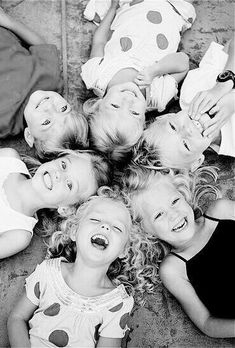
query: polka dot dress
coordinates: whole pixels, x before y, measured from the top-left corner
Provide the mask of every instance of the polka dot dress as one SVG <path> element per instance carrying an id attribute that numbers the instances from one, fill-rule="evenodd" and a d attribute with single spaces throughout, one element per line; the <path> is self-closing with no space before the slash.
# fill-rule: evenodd
<path id="1" fill-rule="evenodd" d="M 61 266 L 62 258 L 43 261 L 30 276 L 26 280 L 26 293 L 30 301 L 38 307 L 29 323 L 30 327 L 30 339 L 32 347 L 72 347 L 77 348 L 90 347 L 94 347 L 100 336 L 109 337 L 121 338 L 125 335 L 128 325 L 129 314 L 133 306 L 133 298 L 128 296 L 123 285 L 120 285 L 110 292 L 100 296 L 94 297 L 87 297 L 81 296 L 68 287 L 63 278 L 61 271 Z"/>
<path id="2" fill-rule="evenodd" d="M 189 28 L 195 18 L 195 11 L 192 5 L 182 0 L 159 0 L 155 1 L 151 0 L 133 0 L 131 3 L 120 8 L 111 26 L 112 33 L 111 37 L 105 46 L 104 58 L 101 63 L 101 57 L 94 57 L 82 66 L 82 77 L 88 89 L 93 89 L 96 94 L 101 98 L 104 94 L 106 89 L 113 76 L 123 69 L 130 68 L 140 71 L 145 67 L 150 65 L 169 54 L 177 51 L 181 36 L 181 33 L 184 28 Z"/>

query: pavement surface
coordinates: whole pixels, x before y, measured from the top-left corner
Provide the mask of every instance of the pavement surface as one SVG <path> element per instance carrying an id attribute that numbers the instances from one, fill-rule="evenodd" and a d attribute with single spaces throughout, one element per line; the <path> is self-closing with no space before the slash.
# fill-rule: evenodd
<path id="1" fill-rule="evenodd" d="M 83 17 L 83 13 L 87 0 L 27 0 L 2 0 L 2 7 L 8 12 L 38 32 L 46 38 L 47 42 L 56 44 L 61 53 L 61 65 L 64 69 L 65 88 L 64 94 L 75 107 L 79 108 L 84 100 L 88 98 L 89 94 L 85 89 L 80 77 L 80 66 L 88 59 L 92 34 L 95 27 L 92 23 L 87 22 Z M 215 348 L 235 347 L 235 339 L 211 339 L 202 334 L 189 320 L 177 302 L 163 287 L 159 284 L 157 295 L 148 297 L 145 307 L 140 308 L 135 306 L 130 323 L 131 331 L 129 336 L 123 343 L 123 348 L 126 344 L 128 348 L 182 348 L 195 347 L 202 348 L 206 347 Z M 181 49 L 190 55 L 191 66 L 195 68 L 212 40 L 222 43 L 229 39 L 234 28 L 234 22 L 235 0 L 195 0 L 194 4 L 197 12 L 197 18 L 193 28 L 184 35 L 181 45 Z M 35 235 L 29 247 L 22 252 L 8 259 L 0 260 L 0 347 L 4 348 L 9 346 L 6 329 L 6 322 L 8 315 L 23 287 L 25 277 L 31 273 L 37 264 L 43 260 L 45 253 L 45 243 L 40 237 Z M 218 157 L 208 152 L 207 159 L 208 163 L 218 166 L 220 170 L 219 183 L 225 196 L 235 200 L 235 161 L 228 157 Z M 11 146 L 23 153 L 28 152 L 22 138 L 18 138 L 1 141 L 0 146 Z M 218 282 L 223 278 L 218 273 Z"/>

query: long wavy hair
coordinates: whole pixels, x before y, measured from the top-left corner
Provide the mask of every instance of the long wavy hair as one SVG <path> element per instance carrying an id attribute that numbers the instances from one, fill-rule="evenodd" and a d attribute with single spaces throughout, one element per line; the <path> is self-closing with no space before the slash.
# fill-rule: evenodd
<path id="1" fill-rule="evenodd" d="M 51 238 L 48 247 L 47 257 L 50 258 L 64 257 L 70 262 L 74 262 L 76 257 L 77 250 L 76 247 L 76 243 L 72 240 L 70 236 L 79 229 L 79 225 L 81 218 L 92 202 L 98 200 L 102 197 L 107 198 L 115 202 L 122 202 L 126 207 L 130 213 L 132 224 L 129 233 L 129 241 L 125 250 L 125 256 L 122 258 L 118 258 L 112 262 L 108 270 L 107 274 L 110 280 L 115 284 L 120 281 L 125 287 L 128 293 L 133 295 L 137 303 L 142 304 L 144 303 L 146 294 L 153 294 L 156 290 L 156 285 L 159 281 L 158 274 L 158 267 L 156 259 L 154 244 L 141 229 L 138 223 L 135 223 L 132 217 L 128 198 L 117 188 L 111 189 L 107 187 L 103 187 L 98 190 L 98 196 L 90 197 L 88 201 L 82 204 L 74 215 L 69 217 L 61 223 L 60 230 L 54 233 Z"/>
<path id="2" fill-rule="evenodd" d="M 143 220 L 142 199 L 144 193 L 152 188 L 156 182 L 166 182 L 173 185 L 183 196 L 193 210 L 195 218 L 196 219 L 201 216 L 206 209 L 209 201 L 216 199 L 221 196 L 219 189 L 216 185 L 217 177 L 218 177 L 217 168 L 213 167 L 201 167 L 194 172 L 193 173 L 186 170 L 177 173 L 168 168 L 167 170 L 163 169 L 162 170 L 150 169 L 143 166 L 139 166 L 132 164 L 125 173 L 123 180 L 123 189 L 126 195 L 128 196 L 131 203 L 132 214 L 135 222 L 140 225 L 141 229 L 147 232 L 151 237 L 151 232 L 148 228 L 148 224 Z M 169 252 L 170 246 L 165 242 L 160 240 L 155 237 L 156 254 L 159 262 L 161 262 L 162 258 Z"/>

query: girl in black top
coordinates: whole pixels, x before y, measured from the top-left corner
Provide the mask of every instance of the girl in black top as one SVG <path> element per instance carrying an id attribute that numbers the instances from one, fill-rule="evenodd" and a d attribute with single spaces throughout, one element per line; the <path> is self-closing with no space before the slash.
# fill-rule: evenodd
<path id="1" fill-rule="evenodd" d="M 235 201 L 219 199 L 210 204 L 205 214 L 196 219 L 193 210 L 203 199 L 205 203 L 205 194 L 209 189 L 213 189 L 214 193 L 218 193 L 215 187 L 199 180 L 200 185 L 195 184 L 195 179 L 201 176 L 194 174 L 193 182 L 188 175 L 182 174 L 175 175 L 171 174 L 164 175 L 154 171 L 137 169 L 133 168 L 126 182 L 126 187 L 130 195 L 133 209 L 144 230 L 160 240 L 156 245 L 156 252 L 160 252 L 161 240 L 169 245 L 171 250 L 161 263 L 159 272 L 161 280 L 168 290 L 174 295 L 190 318 L 199 329 L 209 336 L 214 337 L 235 337 L 235 303 L 234 299 L 235 289 L 235 284 L 233 279 L 235 260 L 234 246 L 235 242 Z M 215 177 L 216 173 L 211 169 L 211 174 Z M 199 174 L 203 174 L 200 169 Z"/>

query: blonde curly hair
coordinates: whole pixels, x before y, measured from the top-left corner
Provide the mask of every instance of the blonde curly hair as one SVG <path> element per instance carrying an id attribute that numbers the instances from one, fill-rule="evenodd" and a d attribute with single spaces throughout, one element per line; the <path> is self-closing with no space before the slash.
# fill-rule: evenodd
<path id="1" fill-rule="evenodd" d="M 137 303 L 142 305 L 145 301 L 145 295 L 155 293 L 156 289 L 156 285 L 159 281 L 158 274 L 158 264 L 157 266 L 154 244 L 147 235 L 143 232 L 138 223 L 134 222 L 130 208 L 129 198 L 116 187 L 112 189 L 104 186 L 98 190 L 98 195 L 90 197 L 87 201 L 80 206 L 75 214 L 69 217 L 61 223 L 60 230 L 54 233 L 51 238 L 48 247 L 47 258 L 65 257 L 70 262 L 74 262 L 76 257 L 76 243 L 72 241 L 70 236 L 79 229 L 79 225 L 81 218 L 90 205 L 101 198 L 105 198 L 117 202 L 123 203 L 129 211 L 132 223 L 129 233 L 129 241 L 126 247 L 124 258 L 118 258 L 112 262 L 107 273 L 109 279 L 116 283 L 116 281 L 123 283 L 128 293 L 134 296 Z"/>
<path id="2" fill-rule="evenodd" d="M 156 182 L 166 182 L 173 185 L 183 196 L 194 212 L 195 219 L 202 215 L 206 205 L 209 200 L 219 198 L 221 195 L 219 189 L 215 184 L 218 176 L 216 167 L 201 167 L 194 172 L 193 173 L 186 170 L 178 172 L 177 173 L 170 169 L 151 169 L 134 164 L 130 165 L 123 178 L 123 189 L 131 202 L 131 207 L 134 220 L 140 225 L 141 229 L 151 235 L 151 232 L 148 227 L 148 223 L 144 220 L 144 216 L 142 206 L 142 199 L 145 192 L 151 189 Z M 169 245 L 155 237 L 156 241 L 154 245 L 156 249 L 155 253 L 158 257 L 158 261 L 159 263 L 169 250 Z"/>

